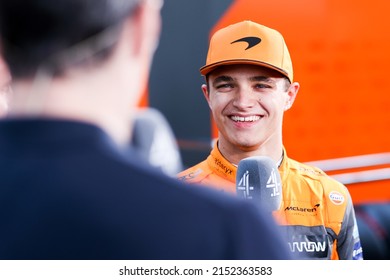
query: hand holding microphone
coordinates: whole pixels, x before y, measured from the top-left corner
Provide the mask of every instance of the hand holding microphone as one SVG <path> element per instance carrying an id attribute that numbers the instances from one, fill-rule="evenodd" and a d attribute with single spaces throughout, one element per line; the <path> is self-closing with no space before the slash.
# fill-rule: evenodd
<path id="1" fill-rule="evenodd" d="M 236 183 L 236 190 L 237 196 L 246 199 L 253 201 L 265 210 L 271 212 L 280 208 L 282 197 L 282 191 L 280 174 L 279 174 L 278 169 L 275 163 L 271 158 L 264 156 L 254 156 L 243 159 L 239 162 L 237 170 Z"/>

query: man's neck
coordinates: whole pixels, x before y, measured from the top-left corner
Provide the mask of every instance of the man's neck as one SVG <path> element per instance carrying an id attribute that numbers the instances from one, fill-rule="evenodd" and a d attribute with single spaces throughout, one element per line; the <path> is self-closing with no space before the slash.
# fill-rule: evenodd
<path id="1" fill-rule="evenodd" d="M 12 85 L 13 89 L 13 93 L 8 117 L 15 118 L 56 118 L 76 120 L 91 123 L 100 127 L 106 131 L 111 137 L 119 143 L 127 143 L 130 136 L 131 128 L 131 119 L 130 112 L 131 105 L 124 102 L 119 106 L 114 93 L 118 92 L 121 89 L 116 89 L 114 85 L 109 85 L 98 78 L 84 77 L 84 79 L 63 79 L 24 81 L 17 81 Z"/>
<path id="2" fill-rule="evenodd" d="M 283 144 L 266 145 L 262 145 L 258 147 L 254 148 L 255 147 L 247 148 L 243 148 L 230 145 L 225 145 L 223 141 L 218 140 L 217 144 L 219 150 L 224 157 L 230 162 L 236 166 L 242 159 L 253 156 L 265 156 L 269 157 L 274 160 L 278 164 L 282 161 L 283 157 Z"/>

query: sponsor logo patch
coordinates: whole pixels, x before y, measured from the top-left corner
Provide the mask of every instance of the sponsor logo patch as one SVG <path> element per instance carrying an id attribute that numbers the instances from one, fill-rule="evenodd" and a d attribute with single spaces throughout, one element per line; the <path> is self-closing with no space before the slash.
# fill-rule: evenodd
<path id="1" fill-rule="evenodd" d="M 255 46 L 261 42 L 261 39 L 257 37 L 245 37 L 240 39 L 239 39 L 232 42 L 231 43 L 231 44 L 239 42 L 246 42 L 248 45 L 246 49 L 245 50 L 249 49 Z"/>
<path id="2" fill-rule="evenodd" d="M 181 180 L 185 181 L 190 180 L 195 178 L 203 172 L 203 170 L 199 168 L 199 169 L 196 170 L 190 173 L 180 177 L 177 178 L 180 180 Z"/>
<path id="3" fill-rule="evenodd" d="M 331 193 L 330 191 L 329 198 L 333 204 L 334 203 L 335 205 L 339 205 L 343 204 L 345 199 L 343 195 L 340 193 L 336 191 L 332 191 Z"/>
<path id="4" fill-rule="evenodd" d="M 288 245 L 291 253 L 299 259 L 328 259 L 330 253 L 331 243 L 327 235 L 307 235 L 304 234 L 300 235 L 292 235 L 290 240 L 288 241 Z"/>
<path id="5" fill-rule="evenodd" d="M 363 260 L 363 249 L 362 249 L 360 241 L 356 241 L 358 242 L 355 242 L 353 252 L 353 258 L 351 259 L 356 260 Z"/>
<path id="6" fill-rule="evenodd" d="M 309 208 L 293 206 L 289 206 L 285 208 L 285 211 L 291 211 L 308 212 L 316 212 L 318 207 L 321 205 L 319 204 L 315 204 L 313 208 Z"/>
<path id="7" fill-rule="evenodd" d="M 220 159 L 216 158 L 214 159 L 215 161 L 215 165 L 226 174 L 228 175 L 232 175 L 233 174 L 233 170 L 226 166 Z"/>

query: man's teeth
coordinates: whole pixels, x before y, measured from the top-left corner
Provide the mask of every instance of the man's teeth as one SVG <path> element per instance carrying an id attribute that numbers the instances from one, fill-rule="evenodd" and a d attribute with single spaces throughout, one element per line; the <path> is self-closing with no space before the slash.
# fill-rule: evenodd
<path id="1" fill-rule="evenodd" d="M 234 121 L 239 122 L 252 122 L 256 121 L 260 119 L 260 116 L 253 116 L 243 117 L 237 116 L 233 116 L 230 118 Z"/>

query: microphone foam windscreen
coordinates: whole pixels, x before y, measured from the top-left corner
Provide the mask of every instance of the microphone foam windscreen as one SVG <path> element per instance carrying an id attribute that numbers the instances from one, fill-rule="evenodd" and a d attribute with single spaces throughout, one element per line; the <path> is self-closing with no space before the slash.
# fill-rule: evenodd
<path id="1" fill-rule="evenodd" d="M 179 148 L 174 134 L 168 122 L 162 113 L 156 109 L 152 108 L 148 108 L 139 111 L 135 118 L 132 136 L 131 144 L 141 156 L 143 158 L 152 165 L 159 168 L 170 176 L 173 176 L 183 169 Z"/>
<path id="2" fill-rule="evenodd" d="M 278 210 L 280 206 L 282 198 L 281 178 L 277 167 L 275 163 L 271 158 L 264 156 L 254 156 L 243 159 L 239 162 L 237 171 L 236 182 L 236 190 L 237 196 L 245 199 L 252 200 L 261 207 L 266 210 L 271 211 Z"/>

